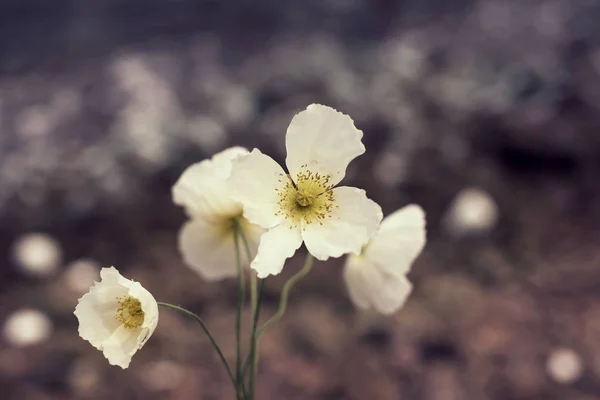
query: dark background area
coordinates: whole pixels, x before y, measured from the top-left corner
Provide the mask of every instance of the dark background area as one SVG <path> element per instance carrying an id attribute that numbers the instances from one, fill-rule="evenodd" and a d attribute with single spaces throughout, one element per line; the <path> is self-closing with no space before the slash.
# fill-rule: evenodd
<path id="1" fill-rule="evenodd" d="M 185 167 L 231 145 L 255 146 L 283 162 L 285 130 L 293 115 L 316 101 L 348 113 L 363 132 L 367 152 L 352 163 L 344 183 L 363 188 L 388 213 L 410 203 L 420 203 L 427 213 L 428 243 L 409 276 L 416 287 L 406 306 L 391 318 L 355 311 L 346 294 L 341 275 L 343 259 L 321 263 L 296 287 L 285 319 L 262 339 L 259 399 L 587 400 L 600 399 L 600 184 L 600 2 L 592 0 L 327 0 L 281 1 L 0 0 L 0 320 L 0 386 L 2 399 L 232 399 L 226 376 L 207 340 L 192 322 L 164 309 L 156 332 L 125 371 L 109 365 L 101 354 L 78 336 L 74 307 L 102 266 L 114 265 L 127 277 L 140 281 L 158 300 L 181 304 L 201 314 L 228 354 L 232 357 L 236 282 L 206 283 L 184 266 L 176 248 L 176 235 L 185 215 L 171 202 L 170 189 Z M 277 277 L 267 279 L 264 315 L 275 311 L 281 286 L 303 260 L 299 253 Z"/>

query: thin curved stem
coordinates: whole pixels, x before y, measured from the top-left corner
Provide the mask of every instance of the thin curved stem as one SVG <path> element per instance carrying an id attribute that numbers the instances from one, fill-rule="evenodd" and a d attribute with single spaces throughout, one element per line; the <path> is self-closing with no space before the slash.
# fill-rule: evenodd
<path id="1" fill-rule="evenodd" d="M 258 283 L 258 301 L 256 307 L 258 312 L 254 313 L 253 323 L 252 327 L 252 331 L 255 335 L 257 330 L 260 311 L 262 300 L 262 295 L 264 287 L 265 279 L 260 279 Z M 245 376 L 248 369 L 250 365 L 250 361 L 252 357 L 251 353 L 246 359 L 243 365 L 242 371 L 242 375 Z M 258 359 L 258 348 L 255 344 L 255 350 L 256 354 L 255 359 Z"/>
<path id="2" fill-rule="evenodd" d="M 241 342 L 241 323 L 245 294 L 244 273 L 241 260 L 239 241 L 239 224 L 236 223 L 236 228 L 234 232 L 234 238 L 236 258 L 236 263 L 238 274 L 238 297 L 236 321 L 236 380 L 239 386 L 239 391 L 240 389 L 245 396 L 245 389 L 243 384 L 242 365 Z"/>
<path id="3" fill-rule="evenodd" d="M 262 334 L 282 317 L 286 311 L 289 293 L 296 283 L 309 273 L 312 267 L 314 259 L 312 255 L 309 253 L 301 270 L 299 271 L 288 280 L 284 286 L 282 292 L 279 306 L 277 312 L 256 332 L 256 339 L 258 340 Z"/>
<path id="4" fill-rule="evenodd" d="M 258 279 L 255 271 L 251 271 L 251 275 L 252 303 L 253 316 L 252 321 L 252 327 L 250 339 L 250 351 L 249 355 L 250 365 L 249 388 L 250 399 L 254 400 L 255 385 L 258 360 L 258 353 L 256 335 L 257 324 L 259 316 L 260 306 L 258 288 Z M 261 289 L 262 287 L 262 281 L 261 283 Z"/>
<path id="5" fill-rule="evenodd" d="M 252 321 L 250 341 L 250 352 L 246 359 L 242 368 L 242 376 L 245 377 L 249 367 L 250 369 L 250 373 L 248 378 L 249 382 L 249 393 L 250 399 L 254 399 L 255 386 L 259 355 L 258 348 L 258 342 L 256 334 L 260 312 L 261 303 L 264 284 L 264 279 L 258 279 L 255 271 L 251 270 L 251 301 Z M 242 229 L 239 230 L 245 249 L 248 262 L 249 264 L 252 259 L 249 243 Z"/>
<path id="6" fill-rule="evenodd" d="M 161 302 L 157 302 L 158 305 L 176 310 L 192 318 L 198 322 L 206 334 L 218 354 L 220 359 L 222 362 L 233 385 L 236 394 L 239 394 L 239 390 L 232 372 L 220 348 L 212 335 L 200 317 L 196 314 L 186 309 L 169 303 Z"/>

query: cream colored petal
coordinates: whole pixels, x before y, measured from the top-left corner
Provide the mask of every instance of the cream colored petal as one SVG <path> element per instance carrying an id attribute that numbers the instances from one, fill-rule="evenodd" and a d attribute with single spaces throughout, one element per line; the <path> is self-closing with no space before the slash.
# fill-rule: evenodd
<path id="1" fill-rule="evenodd" d="M 405 276 L 390 275 L 365 259 L 360 256 L 350 255 L 347 260 L 344 269 L 344 279 L 352 301 L 359 308 L 364 309 L 373 308 L 377 311 L 383 314 L 390 314 L 401 308 L 412 291 L 412 285 Z"/>
<path id="2" fill-rule="evenodd" d="M 411 293 L 413 287 L 409 280 L 404 276 L 391 276 L 386 274 L 382 274 L 381 288 L 373 294 L 373 308 L 383 314 L 392 314 L 402 307 Z"/>
<path id="3" fill-rule="evenodd" d="M 235 251 L 233 234 L 233 230 L 223 226 L 223 223 L 212 223 L 199 219 L 195 219 L 188 222 L 183 226 L 179 234 L 178 245 L 181 253 L 186 264 L 196 272 L 204 279 L 210 281 L 233 277 L 237 276 L 237 272 Z"/>
<path id="4" fill-rule="evenodd" d="M 256 257 L 261 236 L 266 232 L 266 230 L 257 225 L 251 223 L 244 218 L 240 218 L 240 227 L 245 237 L 248 242 L 248 246 L 250 251 L 250 258 L 249 260 L 246 254 L 245 247 L 242 253 L 243 254 L 242 259 L 244 261 L 244 265 L 249 265 L 252 260 Z"/>
<path id="5" fill-rule="evenodd" d="M 129 279 L 127 279 L 120 274 L 117 269 L 112 266 L 110 267 L 106 267 L 101 269 L 100 273 L 101 279 L 101 283 L 104 285 L 98 285 L 100 286 L 99 290 L 104 290 L 103 287 L 110 288 L 110 285 L 119 285 L 127 287 L 131 282 Z"/>
<path id="6" fill-rule="evenodd" d="M 309 252 L 316 258 L 320 260 L 325 260 L 330 257 L 338 257 L 348 253 L 360 253 L 362 248 L 376 232 L 382 217 L 382 211 L 378 204 L 367 198 L 364 190 L 350 187 L 339 187 L 334 189 L 334 206 L 332 215 L 320 223 L 316 221 L 302 226 L 302 237 Z"/>
<path id="7" fill-rule="evenodd" d="M 98 349 L 100 349 L 103 341 L 113 333 L 117 329 L 119 325 L 118 321 L 114 318 L 116 314 L 116 301 L 114 306 L 109 306 L 103 307 L 95 304 L 91 294 L 89 293 L 81 298 L 74 312 L 79 322 L 78 332 L 81 337 L 89 342 Z"/>
<path id="8" fill-rule="evenodd" d="M 343 272 L 343 277 L 351 299 L 357 308 L 363 309 L 367 309 L 371 307 L 369 280 L 369 278 L 362 268 L 363 263 L 357 260 L 359 256 L 352 255 L 348 255 L 346 261 Z"/>
<path id="9" fill-rule="evenodd" d="M 412 264 L 423 248 L 426 242 L 426 232 L 425 227 L 426 223 L 425 216 L 423 209 L 416 205 L 408 205 L 384 218 L 378 231 L 365 250 L 364 256 L 380 266 L 384 270 L 388 273 L 396 275 L 405 275 L 410 269 Z"/>
<path id="10" fill-rule="evenodd" d="M 292 257 L 302 243 L 302 239 L 298 228 L 290 228 L 289 226 L 282 224 L 271 229 L 261 236 L 260 242 L 257 255 L 250 265 L 256 272 L 259 278 L 265 278 L 270 275 L 276 275 L 280 273 L 283 268 L 286 259 Z"/>
<path id="11" fill-rule="evenodd" d="M 235 215 L 242 212 L 241 205 L 231 198 L 227 180 L 231 172 L 232 160 L 249 152 L 245 149 L 240 147 L 232 147 L 215 155 L 210 159 L 192 165 L 185 170 L 172 189 L 172 196 L 174 203 L 183 206 L 190 217 L 200 217 L 211 218 L 216 215 Z"/>
<path id="12" fill-rule="evenodd" d="M 353 159 L 365 152 L 365 147 L 361 141 L 363 133 L 355 127 L 354 123 L 350 117 L 327 106 L 316 104 L 312 104 L 293 118 L 287 130 L 286 139 L 286 147 L 287 153 L 286 164 L 293 180 L 305 165 L 312 165 L 312 172 L 318 172 L 324 175 L 330 175 L 330 184 L 335 185 L 343 179 L 348 165 Z"/>
<path id="13" fill-rule="evenodd" d="M 244 155 L 248 154 L 249 152 L 246 148 L 238 146 L 234 146 L 226 149 L 218 153 L 214 154 L 211 158 L 211 160 L 215 167 L 217 171 L 222 171 L 223 175 L 229 176 L 231 169 L 231 162 L 238 157 Z"/>
<path id="14" fill-rule="evenodd" d="M 106 268 L 102 271 L 105 278 L 109 274 L 109 279 L 97 282 L 91 287 L 89 292 L 82 296 L 79 300 L 74 312 L 79 322 L 79 334 L 83 339 L 89 341 L 96 349 L 101 349 L 102 343 L 118 328 L 119 324 L 115 317 L 118 306 L 117 297 L 121 297 L 127 293 L 128 289 L 115 281 L 119 278 L 111 274 L 110 269 Z"/>
<path id="15" fill-rule="evenodd" d="M 282 189 L 289 180 L 283 169 L 270 157 L 261 153 L 258 149 L 254 149 L 250 154 L 240 157 L 234 161 L 230 181 L 231 192 L 234 198 L 243 204 L 244 216 L 249 221 L 266 229 L 274 227 L 282 221 L 282 216 L 278 215 L 279 207 L 277 203 L 279 199 L 278 190 Z"/>
<path id="16" fill-rule="evenodd" d="M 139 350 L 143 338 L 143 331 L 141 328 L 133 329 L 129 329 L 121 325 L 111 336 L 104 341 L 103 346 L 103 353 L 111 365 L 119 366 L 124 369 L 128 367 L 134 354 Z"/>

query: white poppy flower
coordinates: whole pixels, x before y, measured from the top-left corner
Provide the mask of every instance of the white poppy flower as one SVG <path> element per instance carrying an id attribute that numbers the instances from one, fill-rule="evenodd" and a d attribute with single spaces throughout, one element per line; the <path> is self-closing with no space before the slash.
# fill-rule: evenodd
<path id="1" fill-rule="evenodd" d="M 373 308 L 384 314 L 391 314 L 400 308 L 406 300 L 412 289 L 412 285 L 408 280 L 406 276 L 410 269 L 412 264 L 423 248 L 426 242 L 425 219 L 424 211 L 418 205 L 409 205 L 384 218 L 377 233 L 364 248 L 360 255 L 352 255 L 347 258 L 344 270 L 344 278 L 352 300 L 357 307 L 364 309 Z"/>
<path id="2" fill-rule="evenodd" d="M 288 174 L 273 159 L 256 149 L 249 154 L 235 160 L 230 179 L 233 196 L 243 203 L 245 216 L 249 221 L 269 230 L 261 237 L 257 255 L 250 265 L 260 278 L 279 273 L 283 267 L 285 260 L 293 255 L 303 242 L 314 257 L 320 260 L 340 256 L 349 252 L 360 253 L 362 247 L 376 231 L 382 216 L 381 207 L 366 197 L 364 190 L 350 187 L 335 187 L 344 177 L 349 162 L 364 152 L 365 148 L 361 141 L 362 132 L 355 127 L 351 118 L 329 107 L 313 104 L 293 118 L 287 130 L 286 141 Z"/>
<path id="3" fill-rule="evenodd" d="M 79 335 L 103 353 L 111 365 L 117 365 L 124 369 L 128 367 L 132 357 L 146 342 L 152 334 L 157 326 L 159 313 L 157 303 L 153 296 L 137 282 L 124 278 L 115 267 L 101 269 L 101 281 L 94 284 L 87 293 L 80 298 L 74 312 L 79 321 Z"/>
<path id="4" fill-rule="evenodd" d="M 212 158 L 192 165 L 186 169 L 173 187 L 172 194 L 174 203 L 183 206 L 190 219 L 182 228 L 179 234 L 178 245 L 186 263 L 206 280 L 215 280 L 237 276 L 237 270 L 234 239 L 235 223 L 239 225 L 248 241 L 252 255 L 256 254 L 259 238 L 264 231 L 259 227 L 249 223 L 242 215 L 242 205 L 231 198 L 227 180 L 230 176 L 232 160 L 249 152 L 245 148 L 233 147 L 216 154 Z"/>

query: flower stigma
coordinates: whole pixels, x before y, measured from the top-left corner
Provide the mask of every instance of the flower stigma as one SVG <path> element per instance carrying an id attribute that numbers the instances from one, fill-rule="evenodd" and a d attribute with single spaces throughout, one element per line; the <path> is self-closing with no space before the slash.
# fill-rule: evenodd
<path id="1" fill-rule="evenodd" d="M 132 329 L 140 327 L 144 321 L 144 312 L 142 308 L 141 304 L 139 300 L 131 296 L 127 296 L 125 297 L 117 297 L 117 301 L 119 305 L 116 317 L 119 322 L 128 329 Z"/>
<path id="2" fill-rule="evenodd" d="M 279 209 L 275 215 L 282 215 L 293 223 L 289 228 L 297 227 L 299 223 L 310 224 L 315 221 L 322 225 L 324 221 L 332 215 L 333 209 L 337 207 L 334 203 L 334 194 L 332 190 L 333 186 L 329 184 L 331 176 L 307 171 L 305 164 L 297 175 L 295 184 L 289 177 L 282 176 L 279 181 L 283 183 L 282 179 L 286 179 L 283 188 L 274 189 L 279 193 L 278 205 Z"/>

